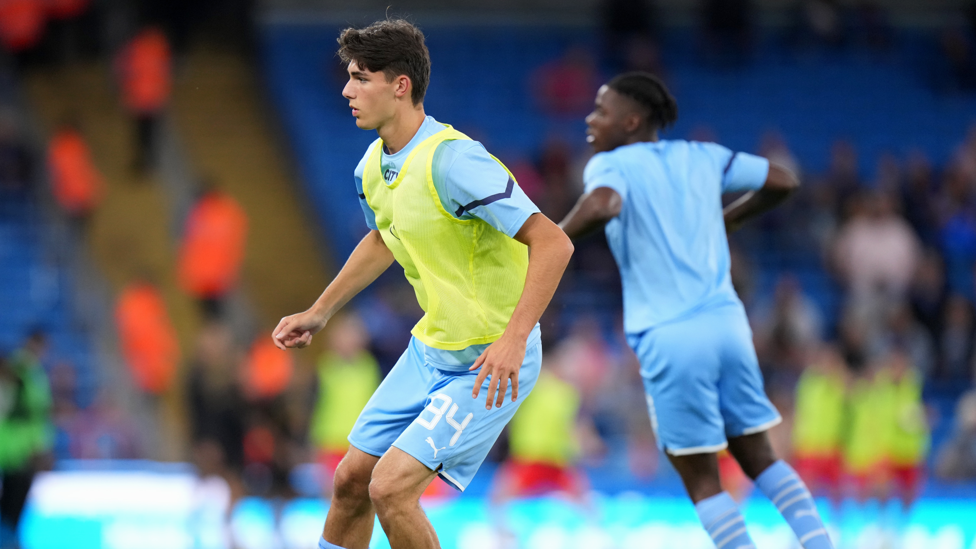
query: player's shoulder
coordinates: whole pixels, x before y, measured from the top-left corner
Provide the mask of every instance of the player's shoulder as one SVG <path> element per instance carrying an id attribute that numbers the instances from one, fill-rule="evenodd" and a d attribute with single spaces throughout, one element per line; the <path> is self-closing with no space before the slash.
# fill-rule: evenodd
<path id="1" fill-rule="evenodd" d="M 357 178 L 362 179 L 364 174 L 365 168 L 370 157 L 374 149 L 381 140 L 380 138 L 377 138 L 367 147 L 362 157 L 355 168 L 354 173 Z"/>

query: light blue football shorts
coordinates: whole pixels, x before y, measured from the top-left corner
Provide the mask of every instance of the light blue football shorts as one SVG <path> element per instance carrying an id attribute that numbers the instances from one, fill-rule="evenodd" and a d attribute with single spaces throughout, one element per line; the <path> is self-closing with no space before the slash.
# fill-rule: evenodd
<path id="1" fill-rule="evenodd" d="M 517 402 L 511 402 L 512 387 L 509 385 L 503 406 L 486 409 L 487 392 L 490 380 L 486 379 L 477 398 L 471 398 L 475 380 L 480 370 L 467 371 L 477 356 L 460 371 L 436 367 L 428 357 L 427 346 L 413 337 L 407 349 L 373 395 L 361 413 L 348 438 L 351 445 L 369 455 L 382 456 L 392 445 L 411 455 L 457 489 L 463 491 L 475 474 L 496 440 L 535 385 L 540 371 L 542 355 L 540 330 L 538 324 L 528 338 L 525 357 L 519 373 L 519 389 Z"/>
<path id="2" fill-rule="evenodd" d="M 702 310 L 684 318 L 662 324 L 638 335 L 628 335 L 628 342 L 639 358 L 651 422 L 660 448 L 674 456 L 717 452 L 727 447 L 727 438 L 763 432 L 781 422 L 781 417 L 764 392 L 762 377 L 752 340 L 752 333 L 744 310 L 740 304 L 732 303 Z"/>

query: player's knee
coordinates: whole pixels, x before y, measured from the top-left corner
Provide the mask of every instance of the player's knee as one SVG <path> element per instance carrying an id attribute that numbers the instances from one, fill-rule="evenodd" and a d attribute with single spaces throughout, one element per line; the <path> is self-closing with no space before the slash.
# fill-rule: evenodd
<path id="1" fill-rule="evenodd" d="M 344 459 L 337 468 L 334 477 L 334 482 L 333 493 L 335 498 L 341 500 L 345 500 L 368 501 L 371 470 L 357 466 Z"/>
<path id="2" fill-rule="evenodd" d="M 404 492 L 400 486 L 390 478 L 373 478 L 369 484 L 368 491 L 370 500 L 379 513 L 397 504 L 395 503 L 404 496 Z"/>

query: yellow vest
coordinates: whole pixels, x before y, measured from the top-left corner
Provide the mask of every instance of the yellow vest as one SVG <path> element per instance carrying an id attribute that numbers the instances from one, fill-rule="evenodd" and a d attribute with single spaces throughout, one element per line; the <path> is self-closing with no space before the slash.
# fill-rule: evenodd
<path id="1" fill-rule="evenodd" d="M 414 288 L 419 304 L 425 314 L 411 331 L 414 336 L 429 347 L 445 350 L 460 350 L 473 345 L 491 343 L 502 335 L 521 296 L 528 266 L 528 250 L 526 246 L 498 231 L 480 219 L 460 219 L 444 209 L 433 183 L 432 166 L 435 149 L 444 141 L 470 139 L 450 126 L 421 142 L 408 156 L 397 178 L 388 186 L 381 172 L 382 141 L 378 139 L 373 144 L 363 175 L 363 193 L 375 215 L 378 231 Z"/>
<path id="2" fill-rule="evenodd" d="M 365 350 L 348 362 L 332 352 L 325 353 L 318 361 L 319 394 L 312 417 L 310 438 L 317 448 L 327 452 L 342 453 L 348 448 L 347 438 L 361 412 L 380 383 L 380 375 L 378 365 L 372 355 Z"/>
<path id="3" fill-rule="evenodd" d="M 520 407 L 510 424 L 510 454 L 514 459 L 524 462 L 544 463 L 556 466 L 563 467 L 573 462 L 580 451 L 575 429 L 577 416 L 580 404 L 580 397 L 576 388 L 543 369 L 531 394 Z"/>
<path id="4" fill-rule="evenodd" d="M 799 457 L 828 457 L 837 453 L 841 445 L 846 408 L 846 389 L 844 379 L 840 376 L 807 370 L 801 377 L 796 389 L 796 400 L 793 431 L 794 450 Z"/>
<path id="5" fill-rule="evenodd" d="M 916 371 L 910 369 L 899 382 L 892 381 L 890 386 L 891 410 L 891 417 L 888 422 L 890 429 L 889 458 L 893 464 L 901 466 L 914 466 L 924 461 L 929 449 L 929 433 L 926 415 L 922 397 L 922 382 Z"/>

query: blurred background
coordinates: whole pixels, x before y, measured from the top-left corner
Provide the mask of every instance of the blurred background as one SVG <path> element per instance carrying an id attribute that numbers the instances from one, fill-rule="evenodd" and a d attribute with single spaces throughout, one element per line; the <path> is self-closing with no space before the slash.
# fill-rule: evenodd
<path id="1" fill-rule="evenodd" d="M 556 222 L 567 213 L 582 190 L 581 174 L 588 157 L 583 120 L 602 81 L 623 70 L 652 71 L 665 80 L 678 100 L 680 121 L 664 138 L 715 141 L 780 162 L 800 174 L 804 187 L 793 200 L 731 237 L 734 283 L 749 312 L 768 393 L 786 420 L 770 432 L 776 446 L 811 485 L 839 548 L 976 549 L 976 2 L 959 0 L 421 0 L 391 4 L 371 0 L 0 0 L 0 548 L 314 548 L 322 529 L 333 472 L 358 411 L 403 350 L 421 310 L 395 267 L 350 304 L 305 351 L 278 352 L 268 336 L 280 317 L 308 308 L 366 232 L 351 173 L 375 133 L 357 130 L 340 93 L 347 75 L 335 55 L 337 31 L 390 15 L 407 16 L 425 31 L 434 64 L 426 112 L 479 140 L 510 167 L 529 196 Z M 435 480 L 423 502 L 446 548 L 711 548 L 677 476 L 656 448 L 635 360 L 622 335 L 619 275 L 601 234 L 582 242 L 542 323 L 546 358 L 542 379 L 464 495 Z M 789 527 L 726 456 L 722 465 L 724 485 L 743 503 L 752 536 L 762 549 L 797 547 Z M 389 547 L 377 526 L 373 547 Z"/>

